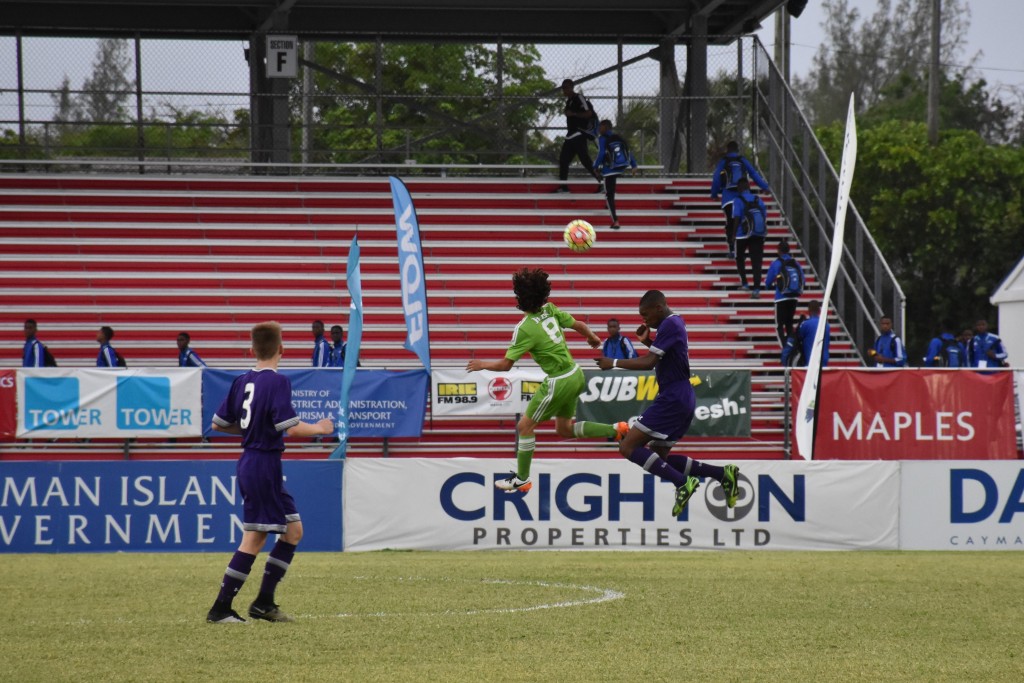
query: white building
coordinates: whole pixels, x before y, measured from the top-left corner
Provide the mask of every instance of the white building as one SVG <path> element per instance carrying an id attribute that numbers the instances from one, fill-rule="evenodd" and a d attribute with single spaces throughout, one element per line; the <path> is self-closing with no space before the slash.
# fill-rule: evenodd
<path id="1" fill-rule="evenodd" d="M 992 304 L 998 306 L 998 318 L 997 331 L 1007 351 L 1009 363 L 1014 367 L 1024 367 L 1024 257 L 997 288 L 990 300 Z"/>

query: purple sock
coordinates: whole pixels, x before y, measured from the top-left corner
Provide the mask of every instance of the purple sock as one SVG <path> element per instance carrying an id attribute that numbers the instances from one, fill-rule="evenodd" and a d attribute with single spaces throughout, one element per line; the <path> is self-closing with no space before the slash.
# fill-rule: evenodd
<path id="1" fill-rule="evenodd" d="M 724 468 L 722 467 L 709 464 L 684 456 L 678 455 L 669 455 L 667 458 L 669 464 L 678 471 L 690 476 L 705 477 L 709 477 L 720 482 L 724 476 Z"/>
<path id="2" fill-rule="evenodd" d="M 273 604 L 275 591 L 278 584 L 284 577 L 294 556 L 297 546 L 278 539 L 268 558 L 257 602 L 266 605 Z"/>
<path id="3" fill-rule="evenodd" d="M 218 604 L 226 609 L 230 609 L 234 597 L 239 591 L 248 577 L 256 556 L 236 550 L 225 572 L 217 600 Z"/>
<path id="4" fill-rule="evenodd" d="M 640 466 L 647 471 L 663 479 L 671 482 L 677 487 L 682 486 L 687 481 L 687 476 L 682 474 L 650 449 L 640 446 L 635 449 L 630 455 L 628 459 L 632 462 Z"/>

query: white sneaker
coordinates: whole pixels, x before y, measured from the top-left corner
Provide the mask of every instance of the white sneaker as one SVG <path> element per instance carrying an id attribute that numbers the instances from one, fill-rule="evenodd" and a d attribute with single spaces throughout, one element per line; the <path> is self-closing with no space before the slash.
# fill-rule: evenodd
<path id="1" fill-rule="evenodd" d="M 532 488 L 532 483 L 529 479 L 525 480 L 519 479 L 516 473 L 512 472 L 510 477 L 495 482 L 496 488 L 505 491 L 512 492 L 516 491 L 527 492 Z"/>

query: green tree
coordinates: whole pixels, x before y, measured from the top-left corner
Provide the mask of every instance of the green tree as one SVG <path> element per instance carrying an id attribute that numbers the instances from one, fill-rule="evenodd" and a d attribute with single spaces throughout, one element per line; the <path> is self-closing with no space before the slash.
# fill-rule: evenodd
<path id="1" fill-rule="evenodd" d="M 130 119 L 126 108 L 135 87 L 134 79 L 127 77 L 133 66 L 128 41 L 123 39 L 101 39 L 98 44 L 91 75 L 84 81 L 77 105 L 80 109 L 84 120 L 95 122 L 123 122 Z"/>
<path id="2" fill-rule="evenodd" d="M 937 146 L 928 145 L 925 123 L 888 120 L 858 129 L 858 157 L 852 197 L 907 296 L 908 343 L 912 359 L 922 351 L 941 320 L 964 326 L 980 317 L 995 318 L 989 296 L 1019 259 L 1024 243 L 1024 150 L 1014 146 L 989 145 L 977 132 L 964 130 L 944 131 Z M 837 123 L 819 130 L 820 141 L 838 166 L 843 140 L 842 124 Z"/>
<path id="3" fill-rule="evenodd" d="M 392 160 L 402 157 L 408 144 L 419 161 L 499 163 L 520 153 L 540 114 L 552 110 L 558 99 L 543 100 L 538 95 L 553 88 L 539 63 L 539 52 L 532 45 L 503 45 L 503 75 L 500 93 L 496 76 L 498 57 L 495 47 L 477 44 L 386 43 L 382 47 L 379 91 L 381 96 L 379 115 L 376 80 L 377 46 L 371 43 L 317 43 L 315 63 L 334 72 L 334 77 L 318 71 L 315 78 L 316 147 L 330 151 L 332 161 L 353 161 L 384 156 Z"/>
<path id="4" fill-rule="evenodd" d="M 826 35 L 813 59 L 811 70 L 806 78 L 794 79 L 794 89 L 812 123 L 818 126 L 844 120 L 850 94 L 854 93 L 859 113 L 872 108 L 882 99 L 887 89 L 903 76 L 926 81 L 930 50 L 931 3 L 918 0 L 878 0 L 875 13 L 862 21 L 859 12 L 845 0 L 823 0 L 826 19 L 822 26 Z M 939 58 L 943 64 L 952 64 L 962 52 L 970 19 L 969 10 L 963 0 L 943 0 L 942 5 L 942 39 Z"/>

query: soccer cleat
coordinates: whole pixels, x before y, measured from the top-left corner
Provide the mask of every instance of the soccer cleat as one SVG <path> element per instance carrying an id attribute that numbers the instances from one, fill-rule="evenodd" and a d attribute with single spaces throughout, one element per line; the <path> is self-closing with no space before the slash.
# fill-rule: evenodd
<path id="1" fill-rule="evenodd" d="M 524 493 L 528 492 L 532 487 L 532 483 L 529 479 L 523 480 L 518 478 L 517 473 L 513 472 L 508 478 L 501 480 L 495 482 L 496 488 L 509 492 L 520 491 Z"/>
<path id="2" fill-rule="evenodd" d="M 617 230 L 621 228 L 620 224 L 616 221 L 610 225 L 610 229 L 615 230 Z"/>
<path id="3" fill-rule="evenodd" d="M 613 437 L 613 441 L 618 442 L 622 440 L 625 437 L 629 430 L 629 426 L 627 422 L 622 421 L 617 423 L 613 425 L 616 431 L 615 437 Z"/>
<path id="4" fill-rule="evenodd" d="M 277 605 L 272 604 L 267 606 L 253 602 L 249 608 L 249 617 L 256 620 L 264 620 L 272 622 L 285 623 L 295 621 L 292 617 L 286 613 L 282 612 Z"/>
<path id="5" fill-rule="evenodd" d="M 224 624 L 247 623 L 245 619 L 244 619 L 233 610 L 222 611 L 210 609 L 206 619 L 207 623 Z"/>
<path id="6" fill-rule="evenodd" d="M 734 508 L 736 504 L 739 492 L 738 480 L 739 470 L 737 466 L 731 464 L 724 466 L 724 475 L 721 483 L 726 499 L 726 504 L 729 509 Z"/>
<path id="7" fill-rule="evenodd" d="M 672 514 L 677 517 L 682 513 L 692 495 L 700 487 L 700 480 L 696 477 L 690 476 L 684 484 L 676 489 L 675 503 L 672 510 Z"/>

